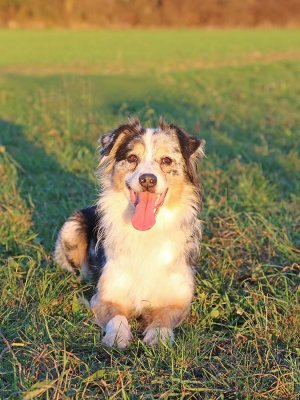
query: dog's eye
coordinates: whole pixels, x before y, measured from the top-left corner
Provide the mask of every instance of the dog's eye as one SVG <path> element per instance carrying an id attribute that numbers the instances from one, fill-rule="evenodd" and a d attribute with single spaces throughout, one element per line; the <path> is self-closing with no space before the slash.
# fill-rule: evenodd
<path id="1" fill-rule="evenodd" d="M 138 158 L 135 154 L 132 154 L 127 157 L 127 161 L 130 163 L 137 163 L 139 159 Z"/>
<path id="2" fill-rule="evenodd" d="M 167 166 L 172 164 L 172 159 L 168 157 L 163 157 L 161 160 L 161 164 L 163 165 L 167 165 Z"/>

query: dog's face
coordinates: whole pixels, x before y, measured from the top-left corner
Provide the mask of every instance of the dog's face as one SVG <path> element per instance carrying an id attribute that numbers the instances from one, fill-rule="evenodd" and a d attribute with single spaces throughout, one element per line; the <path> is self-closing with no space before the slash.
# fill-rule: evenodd
<path id="1" fill-rule="evenodd" d="M 101 138 L 103 157 L 101 161 L 103 173 L 110 176 L 109 183 L 115 191 L 124 193 L 132 207 L 132 225 L 138 230 L 147 230 L 153 227 L 156 221 L 156 216 L 162 206 L 175 207 L 180 205 L 181 197 L 184 192 L 184 187 L 188 185 L 197 188 L 196 164 L 203 153 L 204 142 L 191 137 L 174 125 L 168 125 L 161 119 L 158 129 L 144 129 L 136 118 L 127 124 L 119 127 Z"/>

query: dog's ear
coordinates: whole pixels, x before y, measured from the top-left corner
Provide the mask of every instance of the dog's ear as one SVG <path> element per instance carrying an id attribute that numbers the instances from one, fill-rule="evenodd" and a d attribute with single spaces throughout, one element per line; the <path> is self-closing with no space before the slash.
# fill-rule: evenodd
<path id="1" fill-rule="evenodd" d="M 166 131 L 173 131 L 176 135 L 183 155 L 186 160 L 191 158 L 200 160 L 204 155 L 204 151 L 205 141 L 191 136 L 182 129 L 177 126 L 173 124 L 169 124 L 163 119 L 162 115 L 159 120 L 159 126 L 161 130 Z"/>
<path id="2" fill-rule="evenodd" d="M 199 160 L 203 158 L 205 154 L 204 151 L 205 145 L 205 141 L 191 136 L 182 129 L 177 126 L 173 124 L 168 124 L 161 118 L 159 122 L 160 128 L 164 130 L 168 130 L 175 133 L 177 137 L 180 146 L 181 152 L 185 161 L 187 169 L 187 174 L 191 181 L 196 185 L 197 179 L 197 169 Z"/>
<path id="3" fill-rule="evenodd" d="M 129 135 L 133 135 L 139 133 L 142 129 L 140 122 L 137 118 L 129 118 L 127 124 L 121 125 L 115 129 L 101 136 L 99 142 L 100 140 L 101 152 L 101 156 L 107 156 L 111 154 L 112 149 L 116 147 L 123 139 L 125 137 Z"/>
<path id="4" fill-rule="evenodd" d="M 170 126 L 165 120 L 162 116 L 160 116 L 159 121 L 159 128 L 163 131 L 168 131 L 170 128 Z"/>
<path id="5" fill-rule="evenodd" d="M 187 150 L 186 150 L 189 155 L 190 160 L 196 162 L 194 161 L 198 161 L 201 159 L 205 156 L 205 140 L 196 138 L 191 136 L 187 135 L 188 141 Z"/>

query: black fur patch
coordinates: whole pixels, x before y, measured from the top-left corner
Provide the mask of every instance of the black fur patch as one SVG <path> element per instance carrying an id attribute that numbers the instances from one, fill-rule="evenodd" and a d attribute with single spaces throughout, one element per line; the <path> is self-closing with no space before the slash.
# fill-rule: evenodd
<path id="1" fill-rule="evenodd" d="M 126 159 L 126 158 L 128 154 L 132 149 L 134 144 L 136 143 L 136 139 L 141 136 L 144 132 L 145 130 L 142 128 L 139 132 L 134 135 L 129 136 L 125 138 L 118 148 L 115 156 L 115 160 L 118 162 L 123 160 Z"/>
<path id="2" fill-rule="evenodd" d="M 85 228 L 88 244 L 88 261 L 89 267 L 91 271 L 95 278 L 98 278 L 100 274 L 102 269 L 106 262 L 106 259 L 103 247 L 101 241 L 96 248 L 96 244 L 98 240 L 99 230 L 101 234 L 101 216 L 97 211 L 96 206 L 93 206 L 80 210 L 80 212 L 84 216 L 85 222 Z"/>
<path id="3" fill-rule="evenodd" d="M 179 176 L 180 174 L 178 170 L 177 169 L 173 169 L 169 172 L 174 176 Z"/>
<path id="4" fill-rule="evenodd" d="M 195 174 L 195 168 L 191 164 L 190 158 L 197 150 L 202 143 L 202 141 L 196 138 L 194 138 L 189 135 L 183 130 L 173 124 L 168 127 L 175 132 L 180 146 L 181 152 L 185 161 L 186 167 L 186 172 L 189 179 L 194 185 L 198 185 L 198 178 Z"/>
<path id="5" fill-rule="evenodd" d="M 90 243 L 91 239 L 96 239 L 96 235 L 97 235 L 96 229 L 98 222 L 98 217 L 96 211 L 96 206 L 93 206 L 80 210 L 80 213 L 83 215 L 84 219 L 85 226 L 84 227 L 86 232 L 88 243 L 89 241 Z"/>
<path id="6" fill-rule="evenodd" d="M 101 137 L 101 142 L 102 148 L 101 155 L 103 155 L 108 156 L 114 146 L 114 145 L 121 134 L 125 134 L 125 138 L 131 140 L 135 135 L 140 134 L 144 131 L 138 119 L 134 118 L 135 119 L 129 119 L 129 123 L 121 125 L 111 132 Z"/>

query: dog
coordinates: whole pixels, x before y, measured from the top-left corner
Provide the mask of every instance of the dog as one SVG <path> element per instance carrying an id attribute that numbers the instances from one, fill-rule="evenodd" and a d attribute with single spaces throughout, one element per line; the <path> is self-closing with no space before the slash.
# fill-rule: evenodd
<path id="1" fill-rule="evenodd" d="M 204 156 L 204 141 L 192 137 L 176 125 L 169 124 L 160 118 L 158 128 L 143 128 L 138 118 L 130 118 L 128 122 L 101 137 L 101 154 L 98 171 L 101 186 L 101 190 L 97 204 L 77 212 L 64 223 L 58 235 L 55 251 L 55 259 L 62 268 L 85 277 L 96 276 L 98 280 L 96 292 L 89 303 L 99 327 L 104 328 L 103 344 L 107 346 L 127 347 L 132 337 L 128 319 L 133 316 L 143 318 L 146 323 L 143 340 L 146 344 L 154 345 L 161 341 L 174 341 L 173 329 L 181 323 L 189 312 L 194 291 L 194 269 L 198 258 L 201 235 L 201 224 L 198 218 L 202 201 L 201 188 L 197 174 L 198 161 Z"/>

